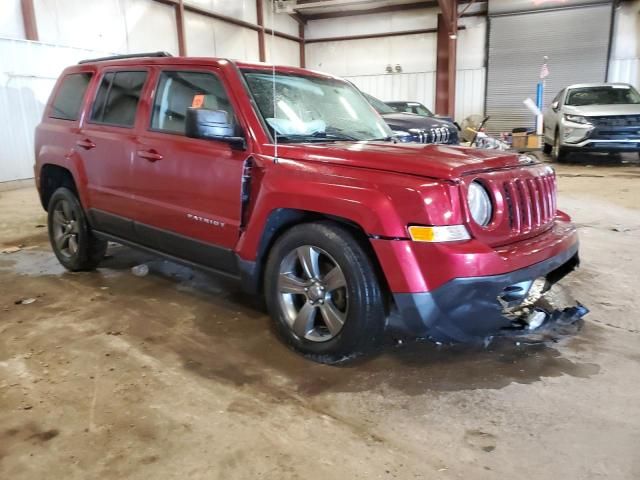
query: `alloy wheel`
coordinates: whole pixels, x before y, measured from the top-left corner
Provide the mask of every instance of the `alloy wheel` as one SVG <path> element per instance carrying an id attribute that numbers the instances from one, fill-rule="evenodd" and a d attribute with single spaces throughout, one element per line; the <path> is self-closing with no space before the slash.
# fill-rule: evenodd
<path id="1" fill-rule="evenodd" d="M 60 254 L 67 258 L 70 258 L 77 254 L 79 246 L 78 245 L 79 223 L 75 213 L 69 201 L 63 199 L 56 204 L 53 214 L 53 240 Z"/>
<path id="2" fill-rule="evenodd" d="M 346 320 L 349 306 L 346 278 L 338 263 L 325 251 L 315 246 L 303 245 L 289 252 L 280 263 L 277 287 L 281 310 L 288 325 L 298 337 L 317 342 L 322 342 L 330 340 L 340 333 Z"/>

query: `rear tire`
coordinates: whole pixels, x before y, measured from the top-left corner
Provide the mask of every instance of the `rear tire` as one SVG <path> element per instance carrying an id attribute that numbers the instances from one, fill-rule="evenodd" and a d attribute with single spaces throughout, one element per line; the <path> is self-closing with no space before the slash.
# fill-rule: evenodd
<path id="1" fill-rule="evenodd" d="M 282 235 L 271 249 L 265 271 L 265 293 L 267 306 L 278 333 L 289 346 L 312 360 L 323 363 L 335 363 L 345 361 L 375 351 L 382 344 L 386 317 L 382 293 L 371 258 L 360 243 L 348 229 L 330 222 L 299 224 Z"/>
<path id="2" fill-rule="evenodd" d="M 543 144 L 543 153 L 548 155 L 552 153 L 553 147 L 553 145 L 546 143 L 546 140 Z"/>
<path id="3" fill-rule="evenodd" d="M 83 209 L 76 195 L 69 188 L 61 187 L 54 192 L 48 204 L 48 229 L 50 242 L 55 255 L 63 266 L 70 271 L 86 271 L 95 269 L 106 253 L 108 242 L 96 238 L 91 231 Z"/>

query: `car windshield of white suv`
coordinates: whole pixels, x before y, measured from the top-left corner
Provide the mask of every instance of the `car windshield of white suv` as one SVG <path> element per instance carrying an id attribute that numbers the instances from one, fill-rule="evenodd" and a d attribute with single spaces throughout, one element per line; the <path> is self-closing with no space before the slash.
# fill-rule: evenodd
<path id="1" fill-rule="evenodd" d="M 640 96 L 636 90 L 629 86 L 619 85 L 613 85 L 611 86 L 604 86 L 576 88 L 569 90 L 565 104 L 571 106 L 603 105 L 624 104 L 640 104 Z"/>
<path id="2" fill-rule="evenodd" d="M 349 141 L 386 140 L 392 137 L 391 130 L 370 106 L 360 92 L 349 83 L 336 79 L 312 76 L 276 73 L 275 79 L 270 72 L 245 70 L 244 74 L 247 84 L 260 112 L 272 135 L 277 135 L 277 140 L 284 143 L 307 142 L 313 141 L 320 142 L 343 140 Z"/>

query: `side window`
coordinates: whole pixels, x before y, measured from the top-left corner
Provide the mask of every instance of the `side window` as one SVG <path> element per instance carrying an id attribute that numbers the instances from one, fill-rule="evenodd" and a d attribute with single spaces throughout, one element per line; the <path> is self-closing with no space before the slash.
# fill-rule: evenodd
<path id="1" fill-rule="evenodd" d="M 204 108 L 212 110 L 223 110 L 227 112 L 231 123 L 235 123 L 235 119 L 230 101 L 219 78 L 214 74 L 205 72 L 163 71 L 160 76 L 154 100 L 151 123 L 151 129 L 173 133 L 184 134 L 187 108 L 191 107 Z"/>
<path id="2" fill-rule="evenodd" d="M 134 125 L 137 108 L 143 86 L 147 77 L 147 71 L 119 71 L 106 73 L 103 78 L 94 102 L 91 117 L 91 122 L 108 124 L 117 126 L 130 127 Z"/>
<path id="3" fill-rule="evenodd" d="M 564 94 L 565 90 L 563 89 L 558 93 L 556 97 L 553 101 L 556 102 L 556 101 L 560 103 Z"/>
<path id="4" fill-rule="evenodd" d="M 559 96 L 559 100 L 561 105 L 565 105 L 568 99 L 570 90 L 566 89 L 564 89 L 560 92 Z"/>
<path id="5" fill-rule="evenodd" d="M 553 98 L 549 104 L 549 109 L 554 102 L 560 102 L 561 99 L 563 94 L 564 90 L 561 90 L 561 91 L 557 93 L 557 95 Z"/>
<path id="6" fill-rule="evenodd" d="M 53 102 L 49 115 L 52 118 L 67 120 L 77 120 L 85 94 L 91 80 L 93 74 L 89 71 L 84 73 L 70 74 L 65 76 Z"/>

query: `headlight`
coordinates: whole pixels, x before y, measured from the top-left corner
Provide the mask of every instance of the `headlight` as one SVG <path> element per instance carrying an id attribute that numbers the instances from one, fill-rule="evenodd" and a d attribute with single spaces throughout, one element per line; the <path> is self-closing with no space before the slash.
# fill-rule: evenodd
<path id="1" fill-rule="evenodd" d="M 411 142 L 412 138 L 412 136 L 409 132 L 405 131 L 396 130 L 392 130 L 393 135 L 398 142 L 404 143 Z"/>
<path id="2" fill-rule="evenodd" d="M 392 130 L 392 133 L 395 135 L 393 136 L 402 137 L 411 136 L 410 132 L 397 130 Z"/>
<path id="3" fill-rule="evenodd" d="M 488 192 L 479 182 L 474 181 L 469 185 L 467 198 L 471 216 L 476 223 L 482 226 L 486 226 L 490 223 L 492 216 L 492 203 Z"/>
<path id="4" fill-rule="evenodd" d="M 590 124 L 591 122 L 585 117 L 581 115 L 575 115 L 565 114 L 564 116 L 565 120 L 576 123 L 583 124 Z"/>

